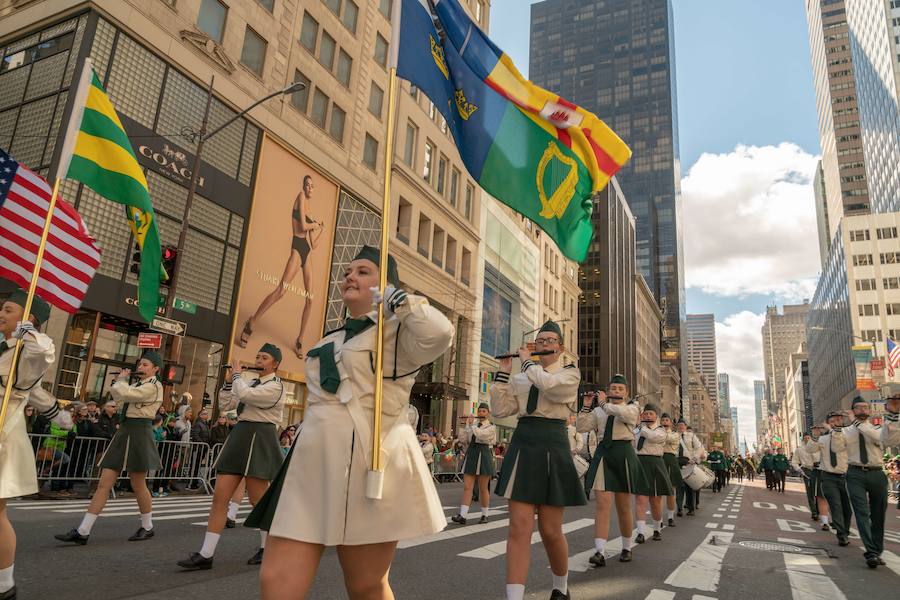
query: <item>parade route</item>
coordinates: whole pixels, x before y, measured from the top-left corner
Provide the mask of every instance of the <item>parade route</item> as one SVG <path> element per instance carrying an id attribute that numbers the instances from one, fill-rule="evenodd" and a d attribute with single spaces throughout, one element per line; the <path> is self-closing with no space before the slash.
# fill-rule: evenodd
<path id="1" fill-rule="evenodd" d="M 889 505 L 884 560 L 888 565 L 873 571 L 866 567 L 854 529 L 849 547 L 839 548 L 833 534 L 821 531 L 810 519 L 801 483 L 789 482 L 785 494 L 769 492 L 758 478 L 755 482 L 733 483 L 717 495 L 705 489 L 696 516 L 676 519 L 676 529 L 664 528 L 662 542 L 649 541 L 635 547 L 633 562 L 625 564 L 616 560 L 622 541 L 614 527 L 606 548 L 607 566 L 596 570 L 586 561 L 593 552 L 593 500 L 585 507 L 566 510 L 564 526 L 569 544 L 570 586 L 573 599 L 615 598 L 625 600 L 757 600 L 762 597 L 774 600 L 850 599 L 871 596 L 890 597 L 900 581 L 900 511 Z M 180 496 L 155 500 L 154 515 L 158 536 L 144 543 L 130 543 L 124 540 L 139 525 L 131 496 L 111 501 L 86 547 L 72 547 L 57 543 L 51 536 L 76 524 L 86 501 L 18 501 L 11 504 L 9 513 L 19 532 L 18 580 L 21 598 L 83 599 L 87 577 L 95 600 L 219 598 L 258 598 L 257 568 L 245 565 L 259 539 L 255 532 L 239 527 L 225 532 L 211 571 L 183 573 L 173 563 L 196 549 L 201 540 L 210 498 L 203 496 Z M 475 504 L 467 527 L 450 524 L 442 533 L 401 543 L 390 576 L 397 599 L 499 600 L 503 599 L 507 517 L 505 500 L 496 498 L 488 524 L 476 525 L 480 512 Z M 346 598 L 335 551 L 327 550 L 310 598 L 327 600 Z M 526 598 L 545 599 L 550 593 L 549 567 L 539 537 L 535 532 Z M 447 518 L 455 513 L 461 484 L 442 484 L 438 488 Z M 47 564 L 55 565 L 53 576 L 47 576 Z M 245 515 L 250 508 L 244 504 L 238 514 Z"/>

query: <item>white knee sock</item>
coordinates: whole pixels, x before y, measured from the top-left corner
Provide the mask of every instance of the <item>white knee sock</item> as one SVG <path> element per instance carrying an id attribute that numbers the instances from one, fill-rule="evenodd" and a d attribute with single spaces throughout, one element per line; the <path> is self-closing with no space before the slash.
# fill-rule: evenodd
<path id="1" fill-rule="evenodd" d="M 506 584 L 506 594 L 507 600 L 524 600 L 525 588 L 525 584 Z"/>
<path id="2" fill-rule="evenodd" d="M 594 538 L 595 545 L 595 549 L 597 553 L 603 554 L 607 540 L 603 538 Z"/>
<path id="3" fill-rule="evenodd" d="M 662 529 L 662 525 L 663 521 L 661 520 L 657 521 L 654 523 L 656 524 L 655 531 L 661 531 Z"/>
<path id="4" fill-rule="evenodd" d="M 634 546 L 634 540 L 630 537 L 625 537 L 623 536 L 622 540 L 622 544 L 623 550 L 632 550 Z"/>
<path id="5" fill-rule="evenodd" d="M 14 579 L 13 575 L 14 567 L 14 563 L 7 567 L 0 570 L 0 593 L 6 592 L 11 589 L 14 585 Z"/>
<path id="6" fill-rule="evenodd" d="M 459 510 L 459 514 L 463 517 L 466 517 L 469 511 L 469 506 L 467 505 L 461 505 Z"/>
<path id="7" fill-rule="evenodd" d="M 551 572 L 552 578 L 552 588 L 556 589 L 565 594 L 567 593 L 567 583 L 568 573 L 559 576 Z"/>
<path id="8" fill-rule="evenodd" d="M 637 531 L 641 534 L 646 535 L 646 521 L 644 520 L 637 520 L 636 523 L 636 527 Z"/>
<path id="9" fill-rule="evenodd" d="M 267 536 L 267 531 L 261 530 L 259 530 L 260 538 L 260 548 L 263 549 L 265 548 Z"/>
<path id="10" fill-rule="evenodd" d="M 205 535 L 202 547 L 199 554 L 205 558 L 212 558 L 214 554 L 217 544 L 220 538 L 220 534 L 218 534 L 207 531 Z"/>
<path id="11" fill-rule="evenodd" d="M 674 519 L 675 515 L 675 510 L 673 509 L 671 510 L 667 510 L 667 518 L 670 519 Z"/>
<path id="12" fill-rule="evenodd" d="M 236 520 L 239 507 L 239 503 L 234 502 L 230 500 L 228 507 L 227 514 L 227 518 L 231 520 Z"/>
<path id="13" fill-rule="evenodd" d="M 87 512 L 83 515 L 83 519 L 77 530 L 79 534 L 85 536 L 89 536 L 91 532 L 92 528 L 98 517 L 98 515 Z"/>
<path id="14" fill-rule="evenodd" d="M 481 508 L 482 516 L 486 517 L 488 514 L 489 510 L 489 506 L 485 504 L 481 504 Z"/>
<path id="15" fill-rule="evenodd" d="M 828 524 L 829 519 L 827 515 L 820 515 L 820 520 L 821 524 Z"/>
<path id="16" fill-rule="evenodd" d="M 141 523 L 141 527 L 148 531 L 153 529 L 152 516 L 152 511 L 147 513 L 141 513 L 140 517 Z"/>

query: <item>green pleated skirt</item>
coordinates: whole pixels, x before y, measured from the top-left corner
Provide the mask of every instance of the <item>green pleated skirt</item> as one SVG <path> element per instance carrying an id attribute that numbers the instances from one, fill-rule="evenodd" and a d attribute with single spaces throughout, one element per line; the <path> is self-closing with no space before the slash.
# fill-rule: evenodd
<path id="1" fill-rule="evenodd" d="M 463 474 L 472 475 L 483 475 L 492 476 L 496 474 L 496 470 L 494 464 L 494 456 L 491 447 L 486 444 L 474 443 L 470 444 L 466 452 L 463 468 Z"/>
<path id="2" fill-rule="evenodd" d="M 590 490 L 610 492 L 649 495 L 650 488 L 632 442 L 627 440 L 612 440 L 607 447 L 602 441 L 598 445 L 593 455 L 590 467 L 585 477 L 585 489 Z"/>
<path id="3" fill-rule="evenodd" d="M 100 469 L 111 469 L 117 472 L 126 471 L 126 473 L 156 471 L 162 468 L 158 449 L 152 434 L 152 421 L 148 419 L 127 418 L 120 426 L 101 457 L 99 463 Z"/>
<path id="4" fill-rule="evenodd" d="M 683 484 L 683 480 L 676 455 L 672 453 L 664 453 L 663 457 L 668 473 L 670 482 L 673 488 L 676 489 Z"/>
<path id="5" fill-rule="evenodd" d="M 239 421 L 229 435 L 215 463 L 215 468 L 219 474 L 230 474 L 270 481 L 277 475 L 284 456 L 279 444 L 275 424 L 246 421 Z"/>
<path id="6" fill-rule="evenodd" d="M 667 496 L 675 494 L 669 477 L 668 468 L 662 456 L 644 455 L 638 455 L 641 466 L 644 471 L 649 487 L 649 491 L 648 496 Z"/>
<path id="7" fill-rule="evenodd" d="M 496 489 L 498 495 L 510 500 L 536 505 L 565 506 L 581 506 L 586 504 L 587 500 L 573 461 L 564 420 L 535 417 L 521 417 L 518 423 L 503 461 Z"/>

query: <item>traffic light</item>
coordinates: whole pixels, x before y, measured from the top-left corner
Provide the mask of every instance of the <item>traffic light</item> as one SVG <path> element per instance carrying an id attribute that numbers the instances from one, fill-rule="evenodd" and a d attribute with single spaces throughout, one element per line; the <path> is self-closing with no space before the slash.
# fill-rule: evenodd
<path id="1" fill-rule="evenodd" d="M 164 285 L 169 285 L 174 274 L 176 266 L 177 252 L 177 246 L 166 245 L 162 247 L 162 266 L 165 272 L 165 278 L 161 283 Z"/>
<path id="2" fill-rule="evenodd" d="M 131 263 L 129 269 L 130 272 L 136 275 L 140 275 L 141 248 L 139 244 L 135 242 L 135 247 L 131 259 Z"/>
<path id="3" fill-rule="evenodd" d="M 162 374 L 162 383 L 170 385 L 179 385 L 183 382 L 185 371 L 185 366 L 180 364 L 166 362 Z"/>

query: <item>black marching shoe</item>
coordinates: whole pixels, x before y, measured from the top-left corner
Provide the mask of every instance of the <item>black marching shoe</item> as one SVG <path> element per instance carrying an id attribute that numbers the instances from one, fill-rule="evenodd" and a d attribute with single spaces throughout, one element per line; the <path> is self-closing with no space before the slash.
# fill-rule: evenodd
<path id="1" fill-rule="evenodd" d="M 683 513 L 681 509 L 679 509 L 676 514 L 677 517 L 682 517 L 683 515 Z"/>
<path id="2" fill-rule="evenodd" d="M 657 541 L 661 541 L 662 539 L 661 532 L 657 530 L 656 529 L 653 533 L 652 540 Z"/>
<path id="3" fill-rule="evenodd" d="M 687 516 L 693 516 L 695 515 L 695 511 L 694 510 L 690 510 L 687 512 Z"/>
<path id="4" fill-rule="evenodd" d="M 226 520 L 225 527 L 230 529 L 231 528 L 235 528 L 236 524 L 236 521 L 232 519 L 228 518 Z"/>
<path id="5" fill-rule="evenodd" d="M 570 594 L 561 592 L 557 589 L 553 589 L 552 594 L 551 592 L 550 600 L 570 600 Z"/>
<path id="6" fill-rule="evenodd" d="M 620 555 L 619 560 L 621 562 L 631 562 L 632 560 L 632 552 L 629 550 L 625 550 L 623 549 Z"/>
<path id="7" fill-rule="evenodd" d="M 821 525 L 821 530 L 824 531 L 830 531 L 830 528 L 828 524 L 826 523 L 825 523 Z"/>
<path id="8" fill-rule="evenodd" d="M 488 522 L 488 518 L 487 515 L 482 515 L 478 523 L 481 524 L 485 524 Z"/>
<path id="9" fill-rule="evenodd" d="M 213 562 L 213 557 L 205 558 L 200 553 L 196 552 L 190 555 L 188 559 L 178 561 L 177 565 L 182 568 L 189 571 L 202 570 L 207 570 L 211 569 Z"/>
<path id="10" fill-rule="evenodd" d="M 884 560 L 883 560 L 881 556 L 877 556 L 879 557 L 876 557 L 877 563 L 880 566 L 886 566 L 886 564 Z"/>
<path id="11" fill-rule="evenodd" d="M 589 563 L 596 567 L 602 567 L 606 566 L 606 559 L 603 553 L 598 552 L 594 552 L 596 553 L 589 558 Z"/>
<path id="12" fill-rule="evenodd" d="M 811 521 L 818 521 L 819 519 L 819 515 L 817 514 L 813 514 L 815 515 L 811 515 Z"/>
<path id="13" fill-rule="evenodd" d="M 876 569 L 879 565 L 878 558 L 876 557 L 871 557 L 866 559 L 866 563 L 869 568 L 872 569 Z"/>
<path id="14" fill-rule="evenodd" d="M 668 527 L 677 527 L 673 518 L 669 518 L 668 521 Z"/>
<path id="15" fill-rule="evenodd" d="M 79 545 L 84 545 L 88 542 L 89 536 L 85 536 L 80 534 L 77 529 L 73 528 L 68 532 L 64 534 L 58 534 L 54 535 L 55 539 L 65 542 L 73 542 Z"/>
<path id="16" fill-rule="evenodd" d="M 848 539 L 844 537 L 838 536 L 838 545 L 842 547 L 845 547 L 850 545 L 850 543 Z"/>
<path id="17" fill-rule="evenodd" d="M 140 527 L 133 535 L 128 538 L 128 541 L 143 541 L 154 537 L 155 533 L 154 529 L 147 530 L 142 527 Z"/>
<path id="18" fill-rule="evenodd" d="M 458 512 L 457 514 L 450 518 L 452 522 L 462 525 L 466 525 L 467 523 L 467 519 L 460 514 Z"/>
<path id="19" fill-rule="evenodd" d="M 259 548 L 258 550 L 247 562 L 248 565 L 259 565 L 262 563 L 264 555 L 264 548 Z"/>
<path id="20" fill-rule="evenodd" d="M 15 600 L 17 596 L 16 586 L 14 586 L 4 592 L 0 593 L 0 600 Z"/>
<path id="21" fill-rule="evenodd" d="M 646 540 L 645 541 L 645 537 L 642 533 L 638 533 L 635 539 L 635 543 L 639 544 L 643 544 Z"/>

